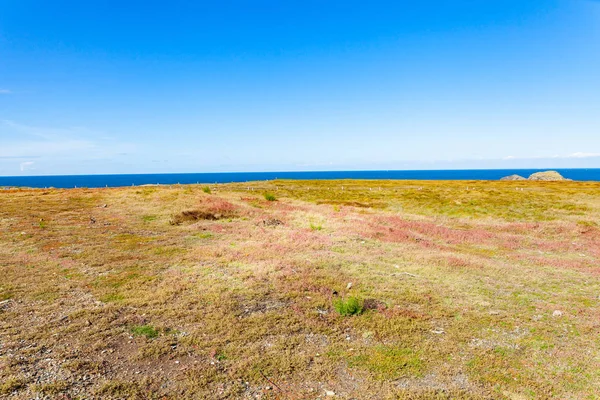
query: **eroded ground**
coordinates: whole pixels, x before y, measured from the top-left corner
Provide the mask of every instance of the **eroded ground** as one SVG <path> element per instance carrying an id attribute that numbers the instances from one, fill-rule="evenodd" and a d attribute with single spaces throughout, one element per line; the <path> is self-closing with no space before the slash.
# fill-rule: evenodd
<path id="1" fill-rule="evenodd" d="M 600 183 L 343 181 L 305 182 L 278 181 L 210 186 L 175 186 L 61 190 L 4 190 L 0 192 L 0 398 L 263 398 L 298 399 L 331 398 L 381 399 L 394 398 L 551 398 L 592 399 L 600 396 Z M 341 316 L 333 304 L 356 297 L 366 308 L 360 315 Z M 265 192 L 277 199 L 268 202 Z"/>

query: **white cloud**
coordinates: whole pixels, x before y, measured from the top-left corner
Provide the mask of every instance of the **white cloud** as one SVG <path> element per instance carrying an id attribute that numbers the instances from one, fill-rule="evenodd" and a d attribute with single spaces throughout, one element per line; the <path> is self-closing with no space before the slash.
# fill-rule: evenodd
<path id="1" fill-rule="evenodd" d="M 0 94 L 10 94 L 13 92 L 7 89 L 0 89 Z"/>
<path id="2" fill-rule="evenodd" d="M 20 170 L 23 171 L 21 172 L 36 169 L 32 166 L 34 166 L 35 162 L 31 161 L 26 161 L 28 162 L 24 162 L 20 163 Z"/>
<path id="3" fill-rule="evenodd" d="M 579 152 L 575 152 L 565 157 L 568 158 L 583 158 L 596 157 L 600 157 L 600 153 L 591 153 Z"/>
<path id="4" fill-rule="evenodd" d="M 572 154 L 564 155 L 557 155 L 557 154 L 549 156 L 540 156 L 524 157 L 507 156 L 501 159 L 503 160 L 525 160 L 532 159 L 530 160 L 549 159 L 578 159 L 587 158 L 600 157 L 600 153 L 593 153 L 577 152 Z"/>

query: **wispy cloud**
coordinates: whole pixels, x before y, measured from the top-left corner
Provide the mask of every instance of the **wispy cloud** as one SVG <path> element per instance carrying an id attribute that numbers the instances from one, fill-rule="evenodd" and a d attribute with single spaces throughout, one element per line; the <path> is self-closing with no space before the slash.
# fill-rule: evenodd
<path id="1" fill-rule="evenodd" d="M 28 162 L 24 162 L 20 163 L 20 169 L 22 172 L 35 169 L 34 166 L 35 162 L 31 161 L 26 161 Z"/>
<path id="2" fill-rule="evenodd" d="M 114 157 L 120 153 L 129 152 L 134 150 L 131 145 L 114 140 L 103 140 L 104 134 L 100 132 L 96 132 L 84 127 L 57 128 L 28 125 L 5 119 L 0 121 L 0 136 L 3 142 L 0 148 L 0 158 L 17 158 L 26 159 L 44 157 L 59 157 L 63 159 L 94 159 Z M 20 155 L 30 155 L 25 157 Z"/>
<path id="3" fill-rule="evenodd" d="M 523 157 L 507 156 L 501 159 L 504 160 L 525 160 L 530 159 L 534 160 L 543 159 L 576 159 L 591 158 L 600 157 L 600 153 L 578 152 L 565 155 L 540 156 Z"/>
<path id="4" fill-rule="evenodd" d="M 40 158 L 40 156 L 24 155 L 17 155 L 15 156 L 0 156 L 0 159 L 25 159 Z"/>
<path id="5" fill-rule="evenodd" d="M 600 157 L 600 153 L 591 153 L 581 152 L 577 152 L 566 156 L 566 158 L 585 158 L 596 157 Z"/>
<path id="6" fill-rule="evenodd" d="M 80 137 L 92 134 L 90 130 L 83 127 L 55 128 L 43 127 L 23 124 L 7 119 L 0 120 L 0 125 L 10 129 L 11 132 L 36 137 L 47 140 L 54 140 L 67 138 Z"/>
<path id="7" fill-rule="evenodd" d="M 8 89 L 0 89 L 0 94 L 12 94 L 12 91 Z"/>

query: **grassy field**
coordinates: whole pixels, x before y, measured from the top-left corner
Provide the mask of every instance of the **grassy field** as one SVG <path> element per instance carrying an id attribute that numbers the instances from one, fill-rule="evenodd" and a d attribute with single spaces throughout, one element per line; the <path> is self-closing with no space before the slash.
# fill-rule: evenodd
<path id="1" fill-rule="evenodd" d="M 0 397 L 14 398 L 267 399 L 548 399 L 600 399 L 600 183 L 558 182 L 284 181 L 235 184 L 56 190 L 4 190 L 0 192 Z"/>

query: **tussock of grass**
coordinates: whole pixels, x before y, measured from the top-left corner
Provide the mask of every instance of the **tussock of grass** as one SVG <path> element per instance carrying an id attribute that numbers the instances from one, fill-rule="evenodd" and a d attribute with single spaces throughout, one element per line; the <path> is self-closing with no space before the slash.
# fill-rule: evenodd
<path id="1" fill-rule="evenodd" d="M 322 230 L 322 225 L 318 224 L 310 223 L 310 229 L 314 231 L 318 231 Z"/>
<path id="2" fill-rule="evenodd" d="M 264 197 L 267 201 L 275 201 L 277 200 L 276 196 L 270 193 L 266 193 L 265 192 Z"/>
<path id="3" fill-rule="evenodd" d="M 341 299 L 335 300 L 333 304 L 336 311 L 342 316 L 350 316 L 359 315 L 363 313 L 364 309 L 363 301 L 355 297 L 349 297 L 346 299 Z"/>
<path id="4" fill-rule="evenodd" d="M 4 395 L 8 395 L 20 389 L 25 387 L 26 383 L 25 380 L 19 378 L 13 377 L 9 377 L 9 378 L 4 381 L 5 382 L 0 383 L 0 394 Z"/>
<path id="5" fill-rule="evenodd" d="M 47 396 L 55 397 L 61 393 L 65 392 L 72 385 L 68 382 L 64 381 L 58 381 L 56 382 L 48 383 L 41 385 L 35 386 L 35 390 Z"/>

